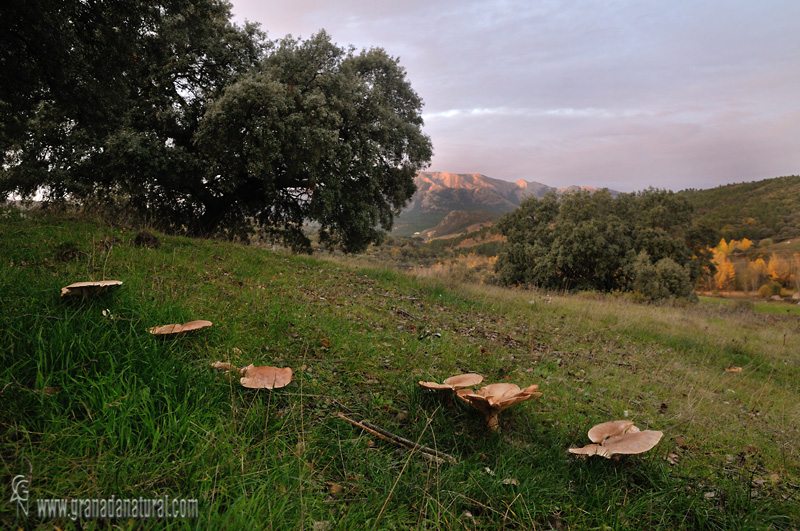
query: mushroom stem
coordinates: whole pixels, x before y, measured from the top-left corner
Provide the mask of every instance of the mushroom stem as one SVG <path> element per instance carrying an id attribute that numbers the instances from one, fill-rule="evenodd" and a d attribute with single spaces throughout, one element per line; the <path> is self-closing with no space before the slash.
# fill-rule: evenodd
<path id="1" fill-rule="evenodd" d="M 443 398 L 446 408 L 450 408 L 454 407 L 454 397 L 456 393 L 455 390 L 451 390 L 443 393 L 444 394 L 444 398 Z"/>
<path id="2" fill-rule="evenodd" d="M 492 431 L 498 433 L 500 432 L 499 419 L 499 410 L 491 410 L 485 414 L 486 419 L 488 428 Z"/>

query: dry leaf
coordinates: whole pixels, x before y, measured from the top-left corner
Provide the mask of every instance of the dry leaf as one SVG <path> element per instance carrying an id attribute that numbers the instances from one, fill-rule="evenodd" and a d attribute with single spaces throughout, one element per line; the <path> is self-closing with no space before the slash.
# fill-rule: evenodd
<path id="1" fill-rule="evenodd" d="M 220 361 L 216 361 L 211 364 L 212 368 L 221 370 L 234 371 L 240 370 L 235 366 L 230 363 Z"/>
<path id="2" fill-rule="evenodd" d="M 171 324 L 149 328 L 151 334 L 165 337 L 182 335 L 182 334 L 196 330 L 212 326 L 212 322 L 204 320 L 197 320 L 181 324 Z"/>
<path id="3" fill-rule="evenodd" d="M 728 366 L 727 368 L 726 366 L 725 372 L 740 372 L 742 371 L 742 367 L 734 366 Z"/>

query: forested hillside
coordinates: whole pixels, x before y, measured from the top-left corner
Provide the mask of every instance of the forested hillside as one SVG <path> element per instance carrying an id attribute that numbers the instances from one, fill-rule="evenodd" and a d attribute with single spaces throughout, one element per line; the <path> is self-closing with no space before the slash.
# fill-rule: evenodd
<path id="1" fill-rule="evenodd" d="M 729 239 L 741 239 L 760 240 L 765 238 L 784 239 L 800 235 L 800 176 L 795 175 L 768 179 L 747 183 L 732 184 L 706 190 L 691 189 L 680 192 L 695 208 L 695 217 L 707 223 L 709 227 L 720 231 L 720 236 Z"/>

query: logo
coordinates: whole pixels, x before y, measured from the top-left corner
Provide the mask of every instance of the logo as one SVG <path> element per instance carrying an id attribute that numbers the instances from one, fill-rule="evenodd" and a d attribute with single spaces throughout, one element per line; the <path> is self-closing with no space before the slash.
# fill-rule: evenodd
<path id="1" fill-rule="evenodd" d="M 27 518 L 28 514 L 28 497 L 29 481 L 24 475 L 18 475 L 13 478 L 11 483 L 12 493 L 10 501 L 12 503 L 16 502 L 17 506 L 17 515 L 18 517 L 21 510 Z"/>

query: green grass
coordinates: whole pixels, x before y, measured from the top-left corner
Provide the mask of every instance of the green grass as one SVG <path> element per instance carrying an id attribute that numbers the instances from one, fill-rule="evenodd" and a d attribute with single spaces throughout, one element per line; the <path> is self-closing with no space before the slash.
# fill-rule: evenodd
<path id="1" fill-rule="evenodd" d="M 782 315 L 800 316 L 800 305 L 795 301 L 790 302 L 786 301 L 776 301 L 754 300 L 752 308 L 753 313 L 765 314 Z M 700 296 L 699 298 L 702 304 L 711 308 L 715 308 L 719 310 L 736 312 L 741 311 L 746 312 L 750 310 L 736 306 L 736 302 L 743 299 L 727 299 L 718 297 L 706 296 Z"/>
<path id="2" fill-rule="evenodd" d="M 361 268 L 214 241 L 160 236 L 161 246 L 154 249 L 133 246 L 134 230 L 57 217 L 26 217 L 11 210 L 0 217 L 0 302 L 4 310 L 0 330 L 1 448 L 4 477 L 30 476 L 30 499 L 161 496 L 199 499 L 200 516 L 193 520 L 114 522 L 122 527 L 310 529 L 791 529 L 800 526 L 798 497 L 800 364 L 797 317 L 738 313 L 697 305 L 684 308 L 636 305 L 611 298 L 563 297 L 477 286 L 454 287 L 384 269 Z M 482 416 L 460 404 L 448 404 L 418 388 L 417 380 L 440 380 L 461 372 L 480 372 L 487 382 L 539 383 L 544 395 L 501 413 L 501 434 L 487 433 Z M 627 416 L 641 427 L 665 431 L 661 443 L 648 454 L 615 460 L 574 458 L 566 448 L 587 443 L 586 431 L 595 423 Z M 288 387 L 273 392 L 248 390 L 208 367 L 214 360 L 293 367 L 295 379 Z M 337 417 L 340 412 L 455 456 L 457 464 L 433 462 L 363 432 Z M 61 301 L 60 288 L 74 281 L 106 278 L 125 281 L 115 293 L 88 301 Z M 150 336 L 148 326 L 208 318 L 215 326 L 191 336 L 165 341 Z M 0 506 L 2 527 L 69 527 L 70 523 L 19 519 L 9 501 Z M 744 367 L 742 373 L 725 373 L 728 364 Z"/>

